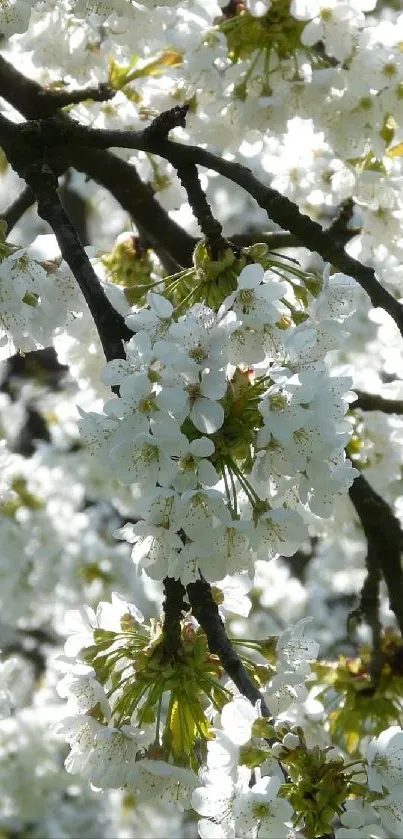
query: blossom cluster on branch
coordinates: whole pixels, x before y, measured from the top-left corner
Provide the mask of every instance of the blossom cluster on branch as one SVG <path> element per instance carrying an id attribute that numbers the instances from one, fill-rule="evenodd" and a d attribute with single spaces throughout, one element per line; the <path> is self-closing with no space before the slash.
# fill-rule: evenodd
<path id="1" fill-rule="evenodd" d="M 208 839 L 398 839 L 403 836 L 403 640 L 402 251 L 402 13 L 381 0 L 183 0 L 4 0 L 0 5 L 0 446 L 0 583 L 0 835 L 8 839 L 101 839 L 169 836 Z"/>

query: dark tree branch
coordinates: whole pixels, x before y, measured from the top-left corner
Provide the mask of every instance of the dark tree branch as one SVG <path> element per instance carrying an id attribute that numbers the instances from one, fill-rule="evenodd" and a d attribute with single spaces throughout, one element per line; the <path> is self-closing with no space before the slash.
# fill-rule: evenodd
<path id="1" fill-rule="evenodd" d="M 372 636 L 372 646 L 369 670 L 371 681 L 370 693 L 373 693 L 378 687 L 383 665 L 383 655 L 381 647 L 382 626 L 379 615 L 380 599 L 380 584 L 382 575 L 376 552 L 371 544 L 368 544 L 368 549 L 366 559 L 367 576 L 362 587 L 360 598 L 359 606 L 350 613 L 349 618 L 357 618 L 360 622 L 363 618 L 370 628 Z"/>
<path id="2" fill-rule="evenodd" d="M 74 142 L 72 129 L 75 125 L 64 115 L 44 123 L 38 121 L 53 112 L 54 98 L 51 102 L 44 96 L 44 92 L 36 83 L 26 79 L 0 58 L 0 94 L 12 93 L 7 99 L 28 118 L 35 117 L 31 123 L 13 124 L 0 114 L 0 142 L 15 171 L 23 178 L 37 200 L 39 215 L 49 223 L 55 234 L 63 257 L 71 269 L 89 306 L 99 333 L 107 360 L 124 356 L 123 341 L 129 339 L 131 335 L 122 318 L 113 308 L 106 297 L 74 228 L 63 208 L 57 193 L 57 177 L 45 161 L 49 145 L 65 146 L 66 134 Z M 241 692 L 254 703 L 260 699 L 263 714 L 269 717 L 269 712 L 259 690 L 251 681 L 238 655 L 229 641 L 208 584 L 201 581 L 187 587 L 194 614 L 207 636 L 210 650 L 218 655 L 225 670 Z M 180 616 L 183 606 L 183 585 L 168 578 L 164 581 L 166 594 L 164 624 L 171 650 L 177 649 L 180 638 Z M 174 109 L 158 118 L 146 131 L 151 146 L 162 142 L 171 128 L 184 123 L 187 107 Z M 176 168 L 182 168 L 175 155 Z M 70 160 L 78 168 L 77 163 L 71 155 Z M 95 157 L 94 151 L 90 151 L 91 159 Z"/>
<path id="3" fill-rule="evenodd" d="M 111 100 L 116 95 L 116 90 L 111 88 L 107 82 L 102 82 L 96 86 L 73 90 L 58 90 L 42 88 L 40 94 L 41 99 L 46 103 L 46 107 L 54 113 L 59 109 L 67 106 L 90 100 L 99 102 Z"/>
<path id="4" fill-rule="evenodd" d="M 131 216 L 139 230 L 140 223 L 150 244 L 164 262 L 168 253 L 174 262 L 168 270 L 176 271 L 182 266 L 189 267 L 192 263 L 192 254 L 197 241 L 172 220 L 155 199 L 150 188 L 141 181 L 134 167 L 109 152 L 75 147 L 58 150 L 62 163 L 58 168 L 60 174 L 71 165 L 77 170 L 86 174 L 97 183 L 107 189 Z M 0 56 L 0 92 L 26 119 L 45 118 L 54 114 L 57 96 L 59 98 L 57 109 L 63 105 L 59 97 L 75 94 L 56 91 L 47 91 L 38 83 L 26 77 Z M 253 233 L 247 234 L 235 234 L 229 238 L 239 247 L 250 245 L 258 241 L 266 242 L 272 249 L 301 246 L 300 240 L 288 233 Z M 55 171 L 55 155 L 48 149 L 49 163 Z M 175 111 L 175 126 L 180 125 L 179 116 Z M 87 99 L 89 90 L 97 90 L 89 88 L 77 93 L 85 93 Z M 151 125 L 158 127 L 155 119 Z"/>
<path id="5" fill-rule="evenodd" d="M 176 580 L 167 576 L 163 581 L 165 598 L 163 605 L 163 609 L 164 617 L 163 621 L 164 651 L 171 659 L 175 659 L 182 645 L 181 632 L 181 621 L 183 617 L 183 612 L 188 611 L 188 607 L 184 600 L 186 591 L 180 580 Z"/>
<path id="6" fill-rule="evenodd" d="M 354 481 L 349 490 L 349 495 L 359 517 L 368 545 L 368 556 L 373 570 L 377 566 L 381 571 L 387 587 L 390 606 L 395 615 L 401 633 L 403 636 L 403 572 L 401 562 L 401 555 L 403 547 L 403 534 L 400 524 L 389 505 L 375 491 L 361 473 Z"/>
<path id="7" fill-rule="evenodd" d="M 270 717 L 270 713 L 259 689 L 253 683 L 227 635 L 216 604 L 212 596 L 210 585 L 204 580 L 200 580 L 187 586 L 187 591 L 193 614 L 206 634 L 210 651 L 218 656 L 223 667 L 238 689 L 254 706 L 259 699 L 261 702 L 262 716 Z"/>
<path id="8" fill-rule="evenodd" d="M 189 110 L 189 104 L 180 106 L 176 106 L 160 114 L 153 120 L 151 124 L 144 129 L 144 134 L 146 138 L 147 142 L 159 141 L 167 138 L 170 131 L 178 127 L 186 128 L 186 117 Z"/>
<path id="9" fill-rule="evenodd" d="M 227 4 L 221 8 L 221 13 L 222 11 L 223 18 L 228 19 L 232 17 L 237 15 L 240 9 L 240 5 L 239 0 L 230 0 Z"/>
<path id="10" fill-rule="evenodd" d="M 301 247 L 301 241 L 295 235 L 288 232 L 278 231 L 251 231 L 247 233 L 228 235 L 228 239 L 239 247 L 244 247 L 252 245 L 258 242 L 263 242 L 267 244 L 271 250 L 279 250 L 285 248 L 294 248 Z M 344 207 L 342 211 L 327 229 L 326 232 L 339 242 L 344 245 L 354 236 L 360 231 L 357 229 L 344 228 L 342 220 L 344 212 Z"/>
<path id="11" fill-rule="evenodd" d="M 166 138 L 167 132 L 173 127 L 184 124 L 188 106 L 172 108 L 162 115 L 143 131 L 92 129 L 75 122 L 62 113 L 40 124 L 44 143 L 62 146 L 81 145 L 107 149 L 111 147 L 124 147 L 151 152 L 168 160 L 176 169 L 181 166 L 197 164 L 217 172 L 246 190 L 277 224 L 296 236 L 302 246 L 319 253 L 321 257 L 339 270 L 354 277 L 367 293 L 373 306 L 384 308 L 395 321 L 403 335 L 403 307 L 378 281 L 373 270 L 348 255 L 340 244 L 316 222 L 300 212 L 297 206 L 275 190 L 259 181 L 247 167 L 219 157 L 204 149 L 180 144 Z M 35 82 L 26 78 L 0 56 L 0 93 L 28 119 L 44 119 L 51 116 L 53 112 L 48 102 L 43 97 L 43 88 Z"/>
<path id="12" fill-rule="evenodd" d="M 372 637 L 372 643 L 371 658 L 369 668 L 372 684 L 374 689 L 378 686 L 382 671 L 383 663 L 383 656 L 381 646 L 382 626 L 379 613 L 380 603 L 380 590 L 381 572 L 378 565 L 376 553 L 369 548 L 366 561 L 367 567 L 367 577 L 364 583 L 361 594 L 360 605 L 366 620 L 371 629 Z"/>
<path id="13" fill-rule="evenodd" d="M 54 183 L 46 183 L 46 174 L 41 167 L 38 171 L 37 177 L 30 177 L 30 184 L 37 196 L 39 215 L 48 222 L 55 234 L 62 256 L 70 268 L 77 281 L 89 307 L 95 323 L 107 361 L 117 358 L 125 358 L 123 342 L 130 340 L 132 333 L 126 326 L 123 318 L 113 307 L 104 292 L 72 224 L 64 210 L 58 197 Z"/>
<path id="14" fill-rule="evenodd" d="M 68 148 L 69 161 L 84 154 L 94 159 L 99 150 L 115 147 L 133 148 L 159 155 L 167 160 L 189 181 L 189 174 L 195 188 L 195 166 L 200 165 L 212 169 L 245 189 L 277 224 L 288 230 L 301 245 L 315 251 L 340 270 L 353 276 L 369 294 L 373 306 L 382 306 L 393 318 L 403 334 L 403 308 L 377 281 L 373 270 L 348 256 L 338 242 L 315 222 L 302 214 L 292 202 L 256 179 L 247 167 L 225 160 L 203 149 L 179 144 L 167 139 L 168 131 L 179 125 L 184 125 L 187 107 L 174 108 L 159 117 L 142 132 L 97 130 L 81 126 L 64 115 L 44 120 L 54 112 L 55 97 L 47 97 L 40 86 L 24 77 L 0 57 L 0 92 L 29 119 L 43 120 L 16 126 L 1 118 L 2 145 L 11 163 L 37 197 L 39 214 L 50 223 L 56 234 L 62 254 L 72 269 L 89 304 L 99 331 L 107 358 L 123 356 L 122 338 L 129 338 L 123 320 L 109 304 L 72 226 L 61 205 L 56 192 L 57 183 L 53 172 L 43 162 L 46 147 Z M 403 576 L 400 561 L 402 538 L 400 526 L 389 507 L 360 476 L 350 490 L 350 496 L 355 506 L 368 541 L 368 555 L 373 565 L 379 564 L 386 582 L 391 606 L 403 631 Z M 200 581 L 187 587 L 194 614 L 207 634 L 210 649 L 218 654 L 225 669 L 243 694 L 253 702 L 262 698 L 258 688 L 253 685 L 227 636 L 207 583 Z M 352 208 L 347 206 L 331 230 L 336 235 L 348 221 Z M 206 206 L 197 206 L 196 215 L 206 228 Z M 220 238 L 222 232 L 216 228 L 212 234 Z M 113 310 L 110 323 L 105 315 Z"/>
<path id="15" fill-rule="evenodd" d="M 100 83 L 99 85 L 82 89 L 69 91 L 49 89 L 44 88 L 37 82 L 26 77 L 0 55 L 0 95 L 9 102 L 28 119 L 38 119 L 50 117 L 60 109 L 69 105 L 92 99 L 94 101 L 106 101 L 111 99 L 117 92 L 106 83 Z"/>
<path id="16" fill-rule="evenodd" d="M 144 231 L 151 246 L 164 264 L 167 255 L 175 264 L 174 272 L 184 266 L 191 266 L 193 251 L 197 241 L 178 225 L 159 204 L 152 191 L 140 178 L 134 166 L 129 164 L 108 151 L 99 151 L 93 148 L 73 148 L 66 149 L 66 155 L 62 152 L 67 167 L 69 162 L 77 170 L 83 172 L 110 192 L 124 210 L 130 214 L 140 233 Z"/>
<path id="17" fill-rule="evenodd" d="M 55 113 L 55 109 L 53 95 L 49 96 L 47 91 L 37 82 L 26 77 L 12 65 L 2 56 L 0 56 L 0 96 L 7 101 L 27 119 L 39 119 L 49 117 Z"/>
<path id="18" fill-rule="evenodd" d="M 75 231 L 66 214 L 57 195 L 57 179 L 51 169 L 41 160 L 44 150 L 37 122 L 31 127 L 24 123 L 22 136 L 19 127 L 0 115 L 0 141 L 13 167 L 26 182 L 37 199 L 39 213 L 51 226 L 55 233 L 63 257 L 69 265 L 78 282 L 93 315 L 107 359 L 124 357 L 123 339 L 128 339 L 131 334 L 124 324 L 123 318 L 109 304 Z M 219 656 L 222 665 L 241 693 L 253 702 L 261 700 L 262 713 L 269 717 L 269 712 L 258 688 L 253 685 L 238 655 L 229 641 L 208 584 L 201 581 L 189 587 L 188 592 L 195 615 L 206 634 L 210 650 Z M 166 593 L 164 627 L 170 632 L 169 643 L 177 649 L 179 626 L 179 611 L 183 606 L 182 586 L 167 577 L 165 581 Z"/>
<path id="19" fill-rule="evenodd" d="M 183 266 L 187 267 L 192 264 L 193 251 L 197 241 L 178 225 L 159 204 L 150 187 L 143 183 L 133 166 L 107 151 L 97 151 L 93 148 L 80 148 L 66 144 L 54 154 L 54 149 L 47 148 L 46 159 L 54 173 L 61 174 L 72 166 L 78 171 L 83 172 L 100 185 L 109 190 L 122 207 L 130 214 L 138 229 L 147 233 L 148 240 L 163 264 L 167 263 L 174 273 Z M 45 90 L 40 84 L 26 77 L 0 56 L 0 94 L 28 120 L 42 119 L 52 116 L 55 112 L 55 98 L 59 92 Z M 58 124 L 68 127 L 72 122 L 66 113 L 58 114 Z M 176 125 L 179 125 L 183 116 L 175 112 Z"/>
<path id="20" fill-rule="evenodd" d="M 7 228 L 7 236 L 9 234 L 15 225 L 26 211 L 35 204 L 36 200 L 35 196 L 29 186 L 26 186 L 4 212 L 0 214 L 0 219 L 6 222 Z"/>
<path id="21" fill-rule="evenodd" d="M 56 176 L 43 160 L 43 149 L 37 137 L 25 131 L 21 133 L 21 126 L 14 124 L 0 114 L 0 142 L 15 171 L 23 178 L 36 197 L 39 215 L 47 221 L 55 234 L 62 255 L 76 279 L 92 314 L 107 360 L 125 357 L 123 342 L 129 340 L 132 333 L 126 326 L 123 318 L 112 306 L 105 294 L 73 226 L 63 208 L 57 193 L 58 182 Z M 22 127 L 26 129 L 27 122 Z"/>
<path id="22" fill-rule="evenodd" d="M 344 245 L 359 231 L 349 229 L 348 225 L 352 217 L 354 209 L 354 203 L 352 198 L 347 198 L 342 204 L 338 215 L 327 229 L 327 233 L 340 244 Z"/>
<path id="23" fill-rule="evenodd" d="M 141 247 L 145 250 L 151 249 L 155 252 L 167 276 L 181 271 L 183 267 L 187 267 L 192 264 L 192 260 L 189 254 L 190 261 L 184 264 L 183 262 L 179 263 L 174 259 L 171 253 L 169 253 L 156 242 L 152 240 L 148 233 L 141 223 L 137 219 L 136 224 L 141 244 Z M 183 259 L 183 253 L 180 254 L 182 261 Z"/>
<path id="24" fill-rule="evenodd" d="M 183 187 L 185 188 L 190 206 L 209 247 L 213 260 L 218 260 L 222 252 L 228 247 L 228 243 L 222 234 L 222 226 L 214 217 L 203 190 L 201 186 L 196 165 L 187 165 L 177 167 L 177 173 Z"/>
<path id="25" fill-rule="evenodd" d="M 355 409 L 360 409 L 367 412 L 372 411 L 381 411 L 388 414 L 403 414 L 403 400 L 398 400 L 388 399 L 378 395 L 363 392 L 354 388 L 354 392 L 357 394 L 357 398 L 349 405 L 350 410 Z"/>
<path id="26" fill-rule="evenodd" d="M 403 336 L 403 307 L 379 282 L 376 278 L 374 270 L 348 255 L 340 244 L 316 222 L 300 212 L 297 206 L 287 198 L 257 179 L 248 168 L 238 163 L 226 160 L 202 148 L 184 145 L 167 139 L 148 138 L 144 131 L 135 131 L 91 129 L 70 121 L 68 125 L 59 123 L 58 118 L 43 124 L 44 135 L 54 144 L 68 142 L 95 146 L 99 148 L 122 147 L 151 152 L 165 158 L 177 169 L 182 166 L 196 164 L 215 171 L 237 184 L 247 191 L 267 213 L 272 220 L 296 236 L 302 246 L 318 253 L 325 261 L 329 262 L 340 271 L 350 275 L 359 283 L 369 296 L 373 307 L 383 307 L 394 320 Z"/>
<path id="27" fill-rule="evenodd" d="M 71 178 L 73 170 L 69 167 L 59 186 L 59 195 L 62 205 L 74 226 L 81 243 L 85 246 L 90 244 L 90 240 L 87 223 L 87 210 L 86 199 L 81 193 L 71 186 Z"/>

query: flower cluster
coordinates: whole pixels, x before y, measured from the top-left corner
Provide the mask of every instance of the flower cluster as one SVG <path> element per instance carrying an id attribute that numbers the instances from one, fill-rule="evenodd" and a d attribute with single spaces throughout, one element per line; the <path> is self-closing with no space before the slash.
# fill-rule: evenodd
<path id="1" fill-rule="evenodd" d="M 70 634 L 65 646 L 66 658 L 60 659 L 59 668 L 67 671 L 58 686 L 59 694 L 66 699 L 69 716 L 57 724 L 57 730 L 64 735 L 71 749 L 65 765 L 70 774 L 80 773 L 98 788 L 118 788 L 137 793 L 145 802 L 155 794 L 183 808 L 193 807 L 202 818 L 199 823 L 200 836 L 253 836 L 263 829 L 270 835 L 287 836 L 289 827 L 297 817 L 308 817 L 302 806 L 297 806 L 309 767 L 318 775 L 318 767 L 323 764 L 328 781 L 330 768 L 343 779 L 340 761 L 334 767 L 327 757 L 314 750 L 310 752 L 299 736 L 283 721 L 273 724 L 278 712 L 270 721 L 261 717 L 260 700 L 254 708 L 242 695 L 234 695 L 218 681 L 221 673 L 217 660 L 209 654 L 202 634 L 188 620 L 183 622 L 181 644 L 174 657 L 167 648 L 163 628 L 153 623 L 148 628 L 137 608 L 113 594 L 111 603 L 101 603 L 95 613 L 90 609 L 69 613 Z M 266 664 L 254 669 L 269 684 L 265 696 L 272 702 L 274 679 L 290 684 L 290 703 L 304 703 L 307 693 L 292 694 L 296 673 L 302 684 L 309 674 L 309 661 L 318 654 L 318 644 L 307 636 L 307 622 L 303 621 L 266 644 L 255 644 Z M 205 755 L 205 746 L 199 737 L 207 740 L 206 767 L 196 774 L 200 761 L 196 756 L 196 741 Z M 285 785 L 279 758 L 290 770 L 294 766 L 291 785 Z M 210 709 L 201 700 L 203 692 L 212 702 Z M 334 789 L 328 800 L 328 810 L 335 795 Z"/>
<path id="2" fill-rule="evenodd" d="M 183 650 L 183 672 L 176 672 L 174 663 L 164 649 L 161 629 L 156 626 L 147 627 L 141 614 L 136 607 L 113 593 L 111 603 L 100 603 L 96 614 L 89 608 L 69 615 L 72 634 L 66 643 L 65 650 L 69 657 L 79 655 L 74 664 L 69 658 L 60 659 L 60 669 L 67 671 L 58 686 L 59 695 L 68 700 L 67 709 L 70 715 L 57 724 L 57 730 L 64 735 L 71 748 L 66 764 L 68 772 L 83 774 L 97 788 L 121 788 L 141 796 L 143 801 L 156 795 L 185 808 L 190 806 L 190 795 L 196 784 L 196 777 L 190 768 L 185 768 L 183 760 L 186 754 L 188 767 L 192 760 L 193 738 L 183 739 L 181 714 L 187 714 L 178 700 L 189 687 L 189 671 L 191 667 Z M 202 658 L 200 649 L 192 658 L 195 671 L 203 682 Z M 161 709 L 163 694 L 169 692 L 170 704 L 163 723 Z M 209 674 L 213 669 L 206 655 L 204 679 L 209 683 Z M 188 693 L 189 707 L 194 710 L 199 688 L 195 687 L 194 701 Z M 174 756 L 178 765 L 163 760 L 169 755 Z M 195 718 L 193 725 L 200 724 L 200 719 Z M 185 724 L 190 725 L 191 713 Z"/>
<path id="3" fill-rule="evenodd" d="M 208 744 L 207 767 L 199 773 L 202 784 L 192 795 L 193 808 L 202 816 L 198 826 L 200 836 L 206 839 L 217 837 L 288 837 L 291 825 L 304 827 L 305 836 L 314 837 L 331 831 L 335 815 L 343 813 L 343 806 L 351 792 L 362 797 L 364 789 L 336 750 L 317 746 L 308 748 L 302 727 L 288 722 L 282 708 L 277 706 L 278 684 L 282 683 L 283 709 L 302 708 L 308 693 L 301 688 L 310 671 L 310 661 L 316 658 L 319 645 L 307 635 L 307 621 L 303 620 L 279 635 L 275 651 L 266 644 L 256 645 L 271 661 L 276 672 L 264 692 L 274 718 L 270 720 L 261 717 L 259 700 L 255 708 L 239 694 L 226 704 L 213 730 L 216 738 Z M 297 683 L 301 690 L 294 690 Z"/>
<path id="4" fill-rule="evenodd" d="M 200 269 L 195 256 L 195 269 L 165 280 L 166 294 L 148 291 L 146 305 L 129 315 L 125 322 L 136 333 L 126 346 L 126 359 L 110 361 L 103 372 L 103 382 L 119 389 L 119 395 L 106 402 L 103 414 L 82 414 L 81 429 L 84 441 L 104 456 L 108 469 L 134 492 L 141 521 L 121 528 L 119 536 L 135 543 L 132 559 L 153 578 L 177 577 L 186 585 L 202 575 L 209 581 L 219 581 L 229 574 L 253 569 L 253 559 L 293 554 L 307 536 L 305 518 L 330 515 L 333 498 L 350 484 L 356 472 L 345 461 L 344 449 L 350 434 L 345 418 L 349 378 L 331 378 L 324 362 L 327 351 L 336 347 L 344 334 L 343 322 L 352 312 L 355 288 L 347 276 L 326 274 L 322 282 L 270 256 L 264 246 L 255 247 L 261 262 L 248 262 L 237 274 L 233 256 L 209 265 L 205 256 Z M 216 308 L 204 301 L 216 297 Z M 307 286 L 317 293 L 310 295 Z"/>
<path id="5" fill-rule="evenodd" d="M 381 794 L 374 802 L 373 806 L 386 830 L 400 836 L 403 828 L 403 806 L 401 796 L 401 791 L 403 779 L 403 732 L 400 726 L 392 726 L 382 732 L 379 737 L 372 739 L 366 749 L 368 785 L 371 791 Z"/>
<path id="6" fill-rule="evenodd" d="M 11 245 L 3 241 L 4 230 L 0 229 L 0 349 L 1 357 L 7 357 L 16 351 L 25 352 L 52 344 L 54 328 L 64 326 L 69 312 L 73 310 L 77 312 L 82 311 L 84 301 L 76 287 L 75 281 L 67 266 L 49 262 L 43 263 L 29 253 L 29 249 Z"/>

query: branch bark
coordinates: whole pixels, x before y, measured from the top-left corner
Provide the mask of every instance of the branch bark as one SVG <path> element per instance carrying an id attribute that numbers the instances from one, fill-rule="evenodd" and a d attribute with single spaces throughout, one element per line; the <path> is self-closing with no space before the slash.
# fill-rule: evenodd
<path id="1" fill-rule="evenodd" d="M 141 180 L 134 166 L 107 151 L 67 144 L 52 150 L 51 146 L 46 149 L 46 159 L 51 169 L 60 175 L 71 166 L 87 175 L 97 183 L 107 189 L 130 215 L 141 233 L 146 232 L 148 240 L 163 263 L 168 262 L 170 256 L 174 271 L 192 264 L 193 249 L 198 241 L 179 226 L 159 204 L 150 187 Z M 63 100 L 62 93 L 46 90 L 38 83 L 26 77 L 0 55 L 0 94 L 28 120 L 42 120 L 50 117 L 68 102 Z M 57 123 L 66 129 L 74 123 L 68 115 L 58 112 Z"/>
<path id="2" fill-rule="evenodd" d="M 194 248 L 197 240 L 191 236 L 173 220 L 157 201 L 150 187 L 141 180 L 134 166 L 116 156 L 112 152 L 83 147 L 68 148 L 66 153 L 62 152 L 66 169 L 69 163 L 77 170 L 84 173 L 97 183 L 107 189 L 131 217 L 141 233 L 145 232 L 150 244 L 163 262 L 167 253 L 178 266 L 175 270 L 191 265 Z"/>
<path id="3" fill-rule="evenodd" d="M 317 223 L 301 212 L 295 204 L 272 188 L 259 181 L 247 167 L 235 162 L 229 161 L 197 146 L 185 145 L 163 138 L 147 137 L 145 131 L 135 131 L 92 129 L 70 122 L 68 126 L 57 125 L 57 120 L 48 120 L 48 127 L 43 127 L 51 142 L 56 143 L 59 131 L 59 141 L 90 145 L 100 148 L 121 147 L 147 151 L 160 156 L 169 161 L 176 170 L 186 165 L 196 164 L 215 171 L 237 184 L 250 194 L 265 211 L 272 220 L 291 233 L 299 240 L 301 246 L 318 253 L 325 261 L 329 262 L 340 271 L 353 277 L 367 293 L 373 306 L 383 308 L 394 320 L 403 336 L 403 307 L 377 280 L 374 270 L 348 255 L 342 246 L 325 230 Z"/>
<path id="4" fill-rule="evenodd" d="M 388 414 L 403 414 L 403 400 L 399 400 L 387 399 L 379 395 L 367 393 L 356 389 L 353 390 L 357 394 L 357 398 L 349 406 L 350 409 L 360 409 L 365 412 L 376 411 L 381 411 Z"/>
<path id="5" fill-rule="evenodd" d="M 401 557 L 403 546 L 403 535 L 400 523 L 394 515 L 392 510 L 385 500 L 375 491 L 361 473 L 354 481 L 349 490 L 349 495 L 359 517 L 368 545 L 368 554 L 371 560 L 372 575 L 376 566 L 381 570 L 386 584 L 391 608 L 395 615 L 401 633 L 403 636 L 403 573 L 401 561 Z"/>
<path id="6" fill-rule="evenodd" d="M 62 90 L 46 89 L 37 82 L 28 78 L 7 61 L 4 57 L 0 55 L 0 94 L 22 114 L 28 119 L 41 119 L 49 117 L 56 113 L 60 108 L 87 100 L 100 101 L 106 101 L 112 98 L 116 92 L 106 83 L 82 89 L 68 91 Z"/>
<path id="7" fill-rule="evenodd" d="M 15 225 L 26 211 L 35 204 L 36 200 L 35 196 L 29 186 L 26 186 L 4 212 L 0 214 L 0 219 L 6 222 L 7 228 L 7 237 Z"/>
<path id="8" fill-rule="evenodd" d="M 53 146 L 83 146 L 107 149 L 114 147 L 132 148 L 156 154 L 168 160 L 176 169 L 188 165 L 200 165 L 219 173 L 247 191 L 267 213 L 271 219 L 294 235 L 302 246 L 316 252 L 340 271 L 353 276 L 367 293 L 374 307 L 382 307 L 393 318 L 403 336 L 403 307 L 378 281 L 372 269 L 349 256 L 338 242 L 316 222 L 300 212 L 297 206 L 275 190 L 259 181 L 248 168 L 238 163 L 226 160 L 204 149 L 171 141 L 166 136 L 171 128 L 184 123 L 187 107 L 176 107 L 164 113 L 143 131 L 92 129 L 75 122 L 63 113 L 53 117 L 54 105 L 46 96 L 46 92 L 38 83 L 28 79 L 0 56 L 0 94 L 28 119 L 43 120 L 40 124 L 44 143 Z"/>
<path id="9" fill-rule="evenodd" d="M 210 651 L 218 656 L 223 667 L 238 689 L 254 706 L 259 699 L 261 702 L 262 716 L 270 717 L 270 712 L 259 689 L 252 681 L 227 635 L 216 604 L 213 599 L 210 585 L 204 580 L 200 580 L 187 586 L 187 591 L 193 615 L 194 615 L 206 634 Z"/>
<path id="10" fill-rule="evenodd" d="M 163 581 L 165 598 L 163 605 L 163 609 L 164 617 L 163 622 L 164 644 L 164 650 L 167 656 L 174 661 L 182 645 L 181 632 L 181 621 L 183 616 L 183 612 L 188 610 L 188 607 L 184 601 L 186 591 L 180 580 L 176 580 L 167 576 Z"/>
<path id="11" fill-rule="evenodd" d="M 123 318 L 114 308 L 106 296 L 75 230 L 63 208 L 57 193 L 58 182 L 56 176 L 43 160 L 43 150 L 40 136 L 26 129 L 27 123 L 19 127 L 0 114 L 0 142 L 13 167 L 31 190 L 37 201 L 39 215 L 48 222 L 56 237 L 62 255 L 74 275 L 92 314 L 107 360 L 125 357 L 123 342 L 130 339 L 132 333 L 126 326 Z"/>
<path id="12" fill-rule="evenodd" d="M 177 173 L 183 187 L 185 188 L 190 206 L 209 247 L 213 259 L 218 260 L 220 256 L 228 246 L 228 241 L 222 236 L 222 225 L 214 217 L 203 190 L 200 183 L 197 168 L 195 165 L 178 166 Z"/>

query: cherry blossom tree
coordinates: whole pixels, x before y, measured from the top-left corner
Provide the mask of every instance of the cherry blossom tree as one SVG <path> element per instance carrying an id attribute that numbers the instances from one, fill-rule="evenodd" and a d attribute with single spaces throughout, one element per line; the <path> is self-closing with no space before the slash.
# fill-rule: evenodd
<path id="1" fill-rule="evenodd" d="M 0 127 L 2 206 L 0 219 L 1 487 L 0 835 L 12 839 L 176 837 L 210 839 L 329 839 L 403 837 L 403 575 L 401 563 L 403 506 L 402 261 L 403 171 L 403 16 L 395 5 L 373 0 L 229 0 L 160 0 L 4 0 L 0 5 Z"/>

